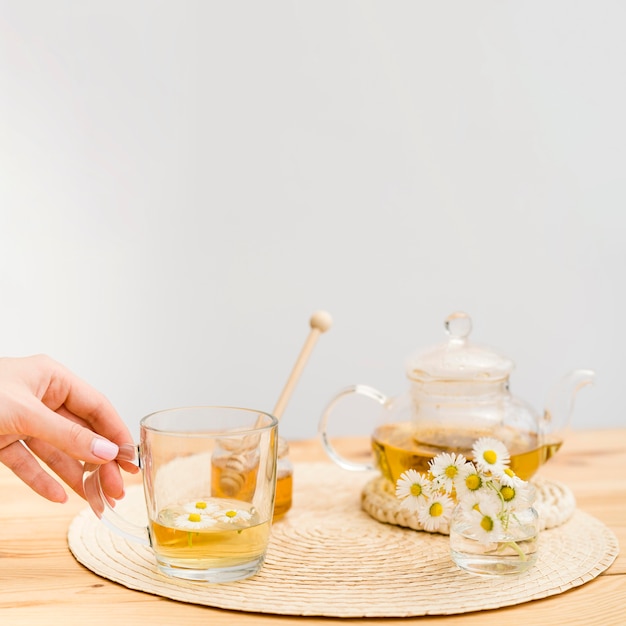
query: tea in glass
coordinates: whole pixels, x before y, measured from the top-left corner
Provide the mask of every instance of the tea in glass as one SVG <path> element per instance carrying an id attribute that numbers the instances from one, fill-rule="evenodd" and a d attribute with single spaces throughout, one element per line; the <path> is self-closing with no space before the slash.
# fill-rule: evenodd
<path id="1" fill-rule="evenodd" d="M 253 568 L 262 561 L 270 533 L 270 520 L 262 521 L 258 513 L 250 503 L 237 500 L 217 498 L 206 498 L 168 507 L 160 511 L 156 519 L 149 522 L 153 549 L 162 568 L 174 571 L 178 567 L 197 569 L 216 568 L 223 570 L 244 566 Z"/>
<path id="2" fill-rule="evenodd" d="M 148 523 L 143 525 L 134 524 L 114 511 L 102 490 L 98 467 L 85 467 L 84 486 L 86 496 L 93 510 L 109 528 L 126 538 L 147 545 L 154 554 L 158 567 L 163 573 L 178 578 L 215 583 L 235 581 L 254 575 L 262 566 L 269 540 L 276 486 L 277 450 L 277 419 L 269 414 L 254 410 L 233 407 L 213 406 L 209 407 L 186 407 L 157 412 L 145 417 L 140 424 L 141 444 L 121 446 L 118 458 L 141 468 Z"/>

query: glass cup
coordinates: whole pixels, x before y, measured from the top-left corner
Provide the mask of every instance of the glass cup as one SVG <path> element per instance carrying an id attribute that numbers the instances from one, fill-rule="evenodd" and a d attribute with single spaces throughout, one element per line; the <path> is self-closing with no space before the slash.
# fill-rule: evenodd
<path id="1" fill-rule="evenodd" d="M 115 512 L 101 488 L 99 466 L 86 467 L 83 482 L 87 499 L 94 512 L 111 530 L 124 537 L 151 547 L 159 569 L 166 574 L 177 578 L 218 583 L 244 579 L 257 573 L 263 564 L 269 539 L 275 498 L 278 436 L 276 418 L 262 411 L 232 407 L 205 406 L 170 409 L 148 415 L 140 421 L 140 444 L 136 446 L 121 446 L 118 459 L 132 462 L 142 469 L 148 525 L 140 527 Z"/>
<path id="2" fill-rule="evenodd" d="M 452 559 L 459 567 L 471 573 L 488 576 L 520 574 L 534 565 L 537 559 L 539 528 L 539 520 L 537 512 L 532 506 L 516 511 L 511 514 L 506 526 L 495 541 L 483 541 L 476 531 L 476 526 L 461 505 L 457 505 L 452 516 L 450 528 L 450 548 Z"/>

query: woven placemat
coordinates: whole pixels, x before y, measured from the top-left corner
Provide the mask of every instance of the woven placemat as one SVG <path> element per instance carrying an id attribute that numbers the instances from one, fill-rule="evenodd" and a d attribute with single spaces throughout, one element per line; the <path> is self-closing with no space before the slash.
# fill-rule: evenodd
<path id="1" fill-rule="evenodd" d="M 329 463 L 295 464 L 293 507 L 284 519 L 274 524 L 266 561 L 260 573 L 247 580 L 218 585 L 174 580 L 160 573 L 149 549 L 121 538 L 111 532 L 87 508 L 74 518 L 68 532 L 69 548 L 77 560 L 93 572 L 129 588 L 184 602 L 240 611 L 301 616 L 350 617 L 397 617 L 461 613 L 512 605 L 557 594 L 590 581 L 610 566 L 619 552 L 616 536 L 600 521 L 577 509 L 565 524 L 541 533 L 538 563 L 522 575 L 496 578 L 477 578 L 458 569 L 450 559 L 447 537 L 381 523 L 361 509 L 361 492 L 375 474 L 345 472 Z M 125 499 L 118 504 L 119 511 L 131 517 L 141 515 L 143 510 L 143 495 L 140 489 L 130 487 Z"/>
<path id="2" fill-rule="evenodd" d="M 417 530 L 423 530 L 416 513 L 401 507 L 401 501 L 395 495 L 395 487 L 391 482 L 377 475 L 366 483 L 362 492 L 362 508 L 376 520 L 383 522 Z M 538 511 L 540 529 L 545 530 L 559 526 L 571 518 L 576 509 L 575 497 L 570 489 L 562 483 L 536 477 L 531 481 L 535 489 L 536 499 L 532 506 Z M 449 527 L 445 525 L 439 530 L 443 534 L 449 534 Z"/>

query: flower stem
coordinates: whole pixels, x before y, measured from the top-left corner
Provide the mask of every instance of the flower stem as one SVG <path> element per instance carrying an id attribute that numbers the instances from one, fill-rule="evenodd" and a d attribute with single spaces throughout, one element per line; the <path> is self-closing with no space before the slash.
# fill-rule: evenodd
<path id="1" fill-rule="evenodd" d="M 527 560 L 527 555 L 520 547 L 516 542 L 512 541 L 513 542 L 506 542 L 501 545 L 498 551 L 503 551 L 508 547 L 515 551 L 519 555 L 520 560 L 525 561 Z"/>

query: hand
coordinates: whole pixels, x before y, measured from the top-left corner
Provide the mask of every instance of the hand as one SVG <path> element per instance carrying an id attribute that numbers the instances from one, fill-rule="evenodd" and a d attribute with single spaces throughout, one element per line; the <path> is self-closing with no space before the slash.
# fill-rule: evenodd
<path id="1" fill-rule="evenodd" d="M 65 367 L 45 355 L 20 358 L 0 358 L 0 460 L 37 493 L 54 502 L 67 501 L 66 489 L 36 460 L 35 455 L 76 492 L 83 497 L 83 462 L 104 464 L 101 470 L 103 490 L 109 498 L 118 499 L 124 496 L 123 481 L 115 458 L 122 443 L 133 443 L 130 433 L 116 411 L 104 396 L 77 377 Z M 138 469 L 130 463 L 120 463 L 124 469 L 134 473 Z"/>

